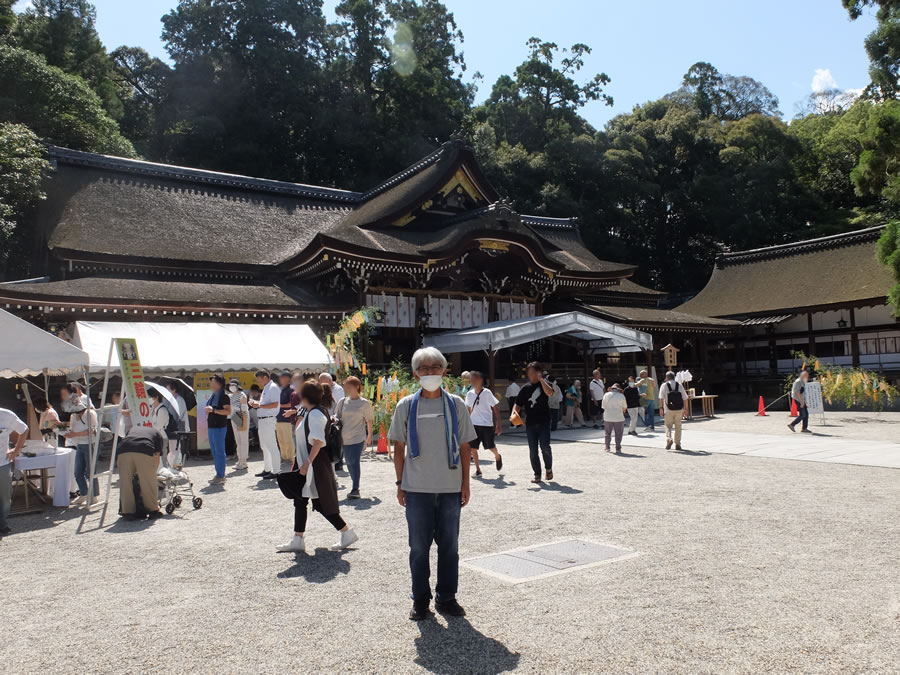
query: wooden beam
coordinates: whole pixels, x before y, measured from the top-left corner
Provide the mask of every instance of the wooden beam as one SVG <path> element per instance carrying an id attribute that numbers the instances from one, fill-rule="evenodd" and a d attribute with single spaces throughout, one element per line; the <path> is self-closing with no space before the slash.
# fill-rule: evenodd
<path id="1" fill-rule="evenodd" d="M 856 327 L 855 312 L 854 308 L 850 308 L 849 313 L 850 318 L 851 340 L 851 346 L 852 364 L 855 368 L 860 366 L 859 334 Z"/>

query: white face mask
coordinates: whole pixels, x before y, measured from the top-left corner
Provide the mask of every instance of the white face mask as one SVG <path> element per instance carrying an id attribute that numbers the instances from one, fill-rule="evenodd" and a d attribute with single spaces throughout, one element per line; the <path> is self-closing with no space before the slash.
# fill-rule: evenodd
<path id="1" fill-rule="evenodd" d="M 441 388 L 443 379 L 441 375 L 427 375 L 425 376 L 420 376 L 419 381 L 423 389 L 430 392 L 436 391 Z"/>
<path id="2" fill-rule="evenodd" d="M 238 386 L 236 385 L 231 385 L 229 388 L 229 390 L 233 393 L 238 391 Z"/>

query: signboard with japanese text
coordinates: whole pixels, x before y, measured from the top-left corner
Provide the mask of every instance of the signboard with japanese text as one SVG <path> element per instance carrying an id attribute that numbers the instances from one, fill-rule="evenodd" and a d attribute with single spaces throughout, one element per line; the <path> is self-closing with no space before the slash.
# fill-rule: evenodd
<path id="1" fill-rule="evenodd" d="M 821 384 L 818 382 L 810 381 L 805 384 L 804 394 L 808 411 L 811 414 L 824 414 L 824 408 Z"/>
<path id="2" fill-rule="evenodd" d="M 151 412 L 152 406 L 146 390 L 142 367 L 140 361 L 136 341 L 132 338 L 115 338 L 116 348 L 121 366 L 123 384 L 133 424 L 143 426 L 152 426 Z"/>

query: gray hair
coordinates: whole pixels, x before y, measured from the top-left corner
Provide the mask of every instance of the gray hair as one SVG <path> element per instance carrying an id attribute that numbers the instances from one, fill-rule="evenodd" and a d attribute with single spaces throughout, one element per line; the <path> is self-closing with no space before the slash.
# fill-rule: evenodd
<path id="1" fill-rule="evenodd" d="M 675 373 L 672 371 L 667 371 L 665 376 L 667 380 L 674 380 L 675 378 Z"/>
<path id="2" fill-rule="evenodd" d="M 319 374 L 318 379 L 325 377 L 331 382 L 335 381 L 334 380 L 330 373 L 324 372 L 323 372 Z"/>
<path id="3" fill-rule="evenodd" d="M 446 357 L 435 347 L 422 347 L 413 354 L 411 361 L 411 367 L 414 373 L 424 362 L 439 363 L 445 370 L 448 364 Z"/>

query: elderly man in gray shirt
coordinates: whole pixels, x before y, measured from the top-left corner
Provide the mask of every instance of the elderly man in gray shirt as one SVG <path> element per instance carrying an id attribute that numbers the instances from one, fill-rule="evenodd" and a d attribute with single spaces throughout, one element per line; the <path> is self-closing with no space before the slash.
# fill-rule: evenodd
<path id="1" fill-rule="evenodd" d="M 430 552 L 432 541 L 437 544 L 438 564 L 435 608 L 442 613 L 453 616 L 464 616 L 465 612 L 456 599 L 459 571 L 458 539 L 461 508 L 468 503 L 470 494 L 469 476 L 470 442 L 477 438 L 466 405 L 460 397 L 450 394 L 441 387 L 448 362 L 441 352 L 431 346 L 416 351 L 412 358 L 412 370 L 422 389 L 398 402 L 390 427 L 389 438 L 393 443 L 399 503 L 406 508 L 409 537 L 413 606 L 409 618 L 418 621 L 430 617 Z"/>
<path id="2" fill-rule="evenodd" d="M 795 426 L 799 421 L 801 424 L 801 432 L 811 433 L 808 429 L 808 423 L 809 417 L 805 399 L 805 387 L 809 377 L 809 373 L 804 370 L 799 375 L 792 385 L 791 397 L 796 404 L 799 413 L 797 418 L 788 425 L 792 432 L 796 431 Z"/>

